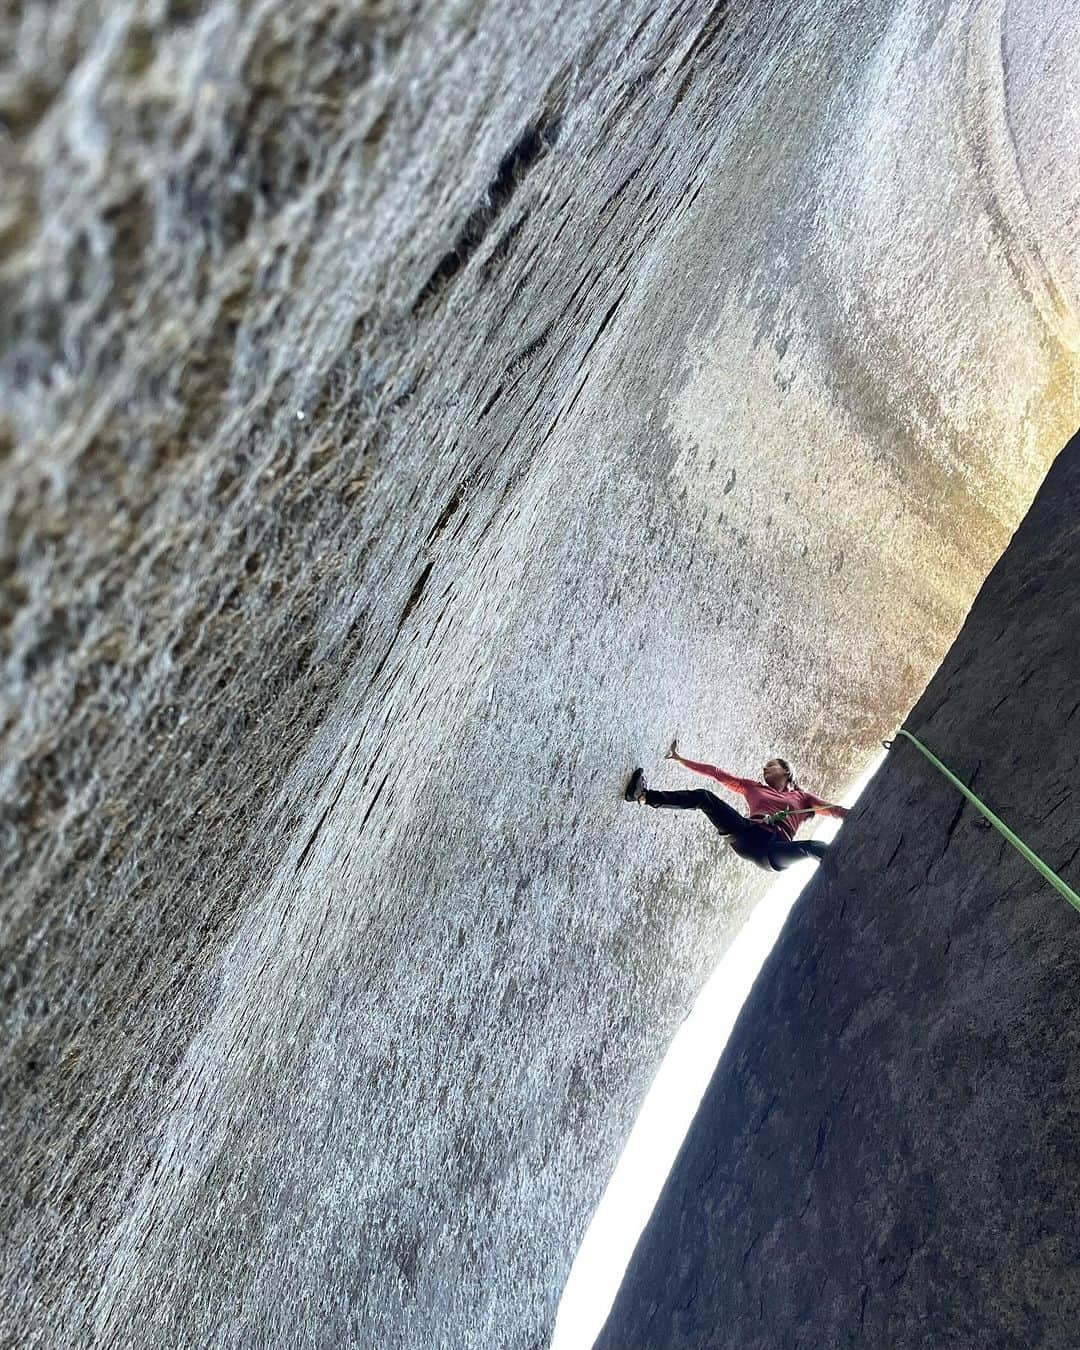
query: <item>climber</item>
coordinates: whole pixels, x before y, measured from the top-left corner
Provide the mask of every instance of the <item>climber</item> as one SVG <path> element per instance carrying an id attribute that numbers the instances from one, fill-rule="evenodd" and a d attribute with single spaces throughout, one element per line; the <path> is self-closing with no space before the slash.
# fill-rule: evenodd
<path id="1" fill-rule="evenodd" d="M 763 767 L 764 782 L 738 777 L 711 765 L 681 757 L 675 739 L 664 757 L 703 775 L 714 778 L 727 789 L 745 797 L 751 813 L 747 818 L 709 790 L 659 791 L 648 788 L 642 768 L 633 769 L 624 792 L 625 799 L 650 806 L 702 810 L 731 847 L 740 856 L 769 871 L 780 871 L 796 862 L 811 858 L 820 861 L 828 847 L 818 840 L 795 840 L 794 836 L 800 824 L 813 813 L 844 819 L 848 811 L 805 791 L 796 785 L 789 763 L 774 756 Z"/>

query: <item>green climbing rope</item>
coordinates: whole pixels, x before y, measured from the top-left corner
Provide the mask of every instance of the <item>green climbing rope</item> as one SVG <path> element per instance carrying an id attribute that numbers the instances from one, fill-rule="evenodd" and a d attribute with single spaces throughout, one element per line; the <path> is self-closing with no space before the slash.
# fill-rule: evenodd
<path id="1" fill-rule="evenodd" d="M 1010 829 L 924 745 L 911 733 L 901 729 L 896 734 L 910 740 L 919 750 L 981 813 L 1074 908 L 1080 912 L 1080 896 L 1074 891 Z M 885 742 L 887 749 L 893 742 Z"/>

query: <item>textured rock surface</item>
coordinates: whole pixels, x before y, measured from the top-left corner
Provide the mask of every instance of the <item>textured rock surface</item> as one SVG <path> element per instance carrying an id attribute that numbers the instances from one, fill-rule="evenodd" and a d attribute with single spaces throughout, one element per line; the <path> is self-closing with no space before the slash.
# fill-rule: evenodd
<path id="1" fill-rule="evenodd" d="M 781 936 L 737 1024 L 598 1344 L 598 1350 L 876 1346 L 1070 1347 L 1076 1344 L 1080 1285 L 1080 917 L 908 743 L 893 748 Z M 1080 631 L 1080 434 L 1060 455 L 1026 520 L 984 586 L 953 648 L 906 723 L 1071 885 L 1080 891 L 1076 766 L 1080 753 Z"/>
<path id="2" fill-rule="evenodd" d="M 706 830 L 636 816 L 617 803 L 619 770 L 671 734 L 745 772 L 778 749 L 822 792 L 835 791 L 923 687 L 1077 415 L 1074 32 L 1060 5 L 796 4 L 221 3 L 78 0 L 0 7 L 0 366 L 2 990 L 0 1213 L 3 1339 L 25 1345 L 532 1347 L 545 1333 L 576 1242 L 670 1032 L 763 884 L 720 858 Z"/>

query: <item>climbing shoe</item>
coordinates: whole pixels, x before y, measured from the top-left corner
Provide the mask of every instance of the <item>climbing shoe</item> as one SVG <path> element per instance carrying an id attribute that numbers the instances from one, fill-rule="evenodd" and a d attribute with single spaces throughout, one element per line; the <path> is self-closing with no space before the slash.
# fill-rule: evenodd
<path id="1" fill-rule="evenodd" d="M 624 792 L 624 798 L 628 801 L 640 801 L 644 796 L 647 786 L 642 768 L 638 767 L 632 771 Z"/>

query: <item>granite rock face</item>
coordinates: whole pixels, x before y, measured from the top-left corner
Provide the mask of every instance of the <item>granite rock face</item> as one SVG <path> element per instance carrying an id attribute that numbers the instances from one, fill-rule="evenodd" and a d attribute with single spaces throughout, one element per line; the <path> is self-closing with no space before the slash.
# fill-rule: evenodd
<path id="1" fill-rule="evenodd" d="M 1067 1347 L 1076 1345 L 1080 1292 L 1080 917 L 910 744 L 898 740 L 788 922 L 741 1015 L 612 1311 L 597 1350 L 883 1346 L 899 1350 L 926 1346 Z M 1029 514 L 985 584 L 959 637 L 906 724 L 1072 887 L 1080 891 L 1076 767 L 1080 754 L 1080 434 L 1061 453 Z"/>
<path id="2" fill-rule="evenodd" d="M 0 1211 L 0 1339 L 24 1347 L 249 1345 L 530 1350 L 546 1336 L 573 1252 L 671 1032 L 766 883 L 722 856 L 701 822 L 647 819 L 618 800 L 623 770 L 657 755 L 677 728 L 685 748 L 749 773 L 778 751 L 820 792 L 838 792 L 924 687 L 1078 415 L 1075 22 L 1056 0 L 1023 5 L 911 3 L 474 0 L 32 0 L 0 7 Z"/>

